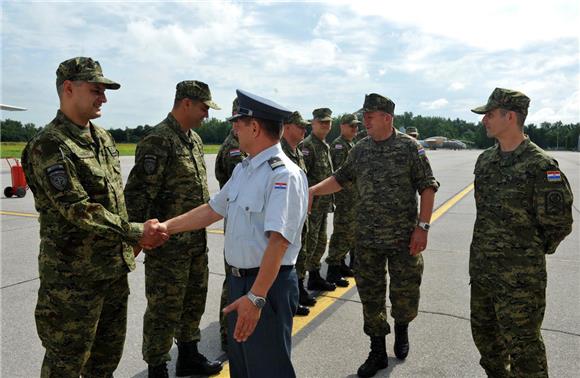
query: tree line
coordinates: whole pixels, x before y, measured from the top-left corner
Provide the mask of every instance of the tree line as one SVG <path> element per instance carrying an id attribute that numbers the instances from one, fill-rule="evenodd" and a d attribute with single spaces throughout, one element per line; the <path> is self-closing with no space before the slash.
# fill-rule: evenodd
<path id="1" fill-rule="evenodd" d="M 414 115 L 409 111 L 395 117 L 395 127 L 400 128 L 416 127 L 418 131 L 420 140 L 434 136 L 441 136 L 462 141 L 474 148 L 486 148 L 493 145 L 494 141 L 486 136 L 485 130 L 481 123 L 476 124 L 459 119 Z M 580 123 L 570 124 L 564 124 L 559 121 L 554 123 L 544 122 L 538 125 L 530 124 L 525 126 L 525 131 L 536 144 L 545 149 L 577 150 L 580 131 Z M 19 121 L 7 119 L 0 121 L 0 141 L 8 142 L 28 141 L 42 129 L 31 123 L 23 124 Z M 226 121 L 213 118 L 204 121 L 201 127 L 195 130 L 206 144 L 221 144 L 231 129 L 231 125 Z M 140 125 L 134 128 L 129 127 L 112 129 L 108 129 L 117 143 L 136 143 L 152 129 L 152 125 Z M 330 142 L 340 134 L 340 115 L 334 119 L 331 131 L 326 140 Z"/>

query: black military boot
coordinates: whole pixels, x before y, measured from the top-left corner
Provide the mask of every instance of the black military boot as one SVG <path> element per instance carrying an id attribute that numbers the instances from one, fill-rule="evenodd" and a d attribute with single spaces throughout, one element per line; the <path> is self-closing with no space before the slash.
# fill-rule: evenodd
<path id="1" fill-rule="evenodd" d="M 148 365 L 148 377 L 151 378 L 169 378 L 166 364 L 165 362 L 157 366 Z"/>
<path id="2" fill-rule="evenodd" d="M 299 304 L 303 306 L 307 306 L 311 307 L 315 305 L 316 303 L 316 299 L 305 289 L 304 284 L 304 279 L 300 279 L 298 282 L 299 288 Z"/>
<path id="3" fill-rule="evenodd" d="M 322 278 L 318 270 L 309 271 L 308 289 L 316 291 L 333 291 L 336 289 L 336 285 L 332 283 L 327 282 L 324 278 Z"/>
<path id="4" fill-rule="evenodd" d="M 394 350 L 395 354 L 398 359 L 403 360 L 407 357 L 409 351 L 408 328 L 408 324 L 399 324 L 395 323 L 395 337 Z"/>
<path id="5" fill-rule="evenodd" d="M 213 375 L 219 373 L 222 369 L 222 363 L 218 361 L 210 361 L 198 351 L 197 342 L 191 341 L 189 342 L 177 342 L 178 350 L 178 357 L 176 365 L 176 376 L 180 377 L 184 376 L 199 375 Z"/>
<path id="6" fill-rule="evenodd" d="M 341 269 L 340 265 L 334 265 L 330 266 L 329 264 L 328 268 L 326 281 L 330 283 L 334 283 L 337 287 L 348 287 L 349 283 L 347 280 L 342 277 L 341 273 Z"/>
<path id="7" fill-rule="evenodd" d="M 342 260 L 341 263 L 340 268 L 340 272 L 343 277 L 354 277 L 354 273 L 353 269 L 346 264 L 344 260 Z"/>
<path id="8" fill-rule="evenodd" d="M 386 350 L 386 345 L 385 336 L 371 336 L 371 349 L 368 357 L 366 361 L 361 365 L 357 371 L 357 375 L 362 378 L 373 377 L 378 371 L 378 370 L 386 368 L 388 365 L 388 358 Z"/>
<path id="9" fill-rule="evenodd" d="M 310 311 L 309 307 L 308 307 L 298 304 L 298 306 L 296 310 L 295 316 L 305 316 L 309 315 Z"/>

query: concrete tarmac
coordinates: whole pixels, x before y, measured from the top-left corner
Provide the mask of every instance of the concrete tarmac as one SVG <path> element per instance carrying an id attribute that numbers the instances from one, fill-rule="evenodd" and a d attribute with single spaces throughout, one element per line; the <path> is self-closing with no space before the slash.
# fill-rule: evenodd
<path id="1" fill-rule="evenodd" d="M 478 363 L 479 355 L 472 341 L 469 320 L 469 284 L 468 267 L 469 249 L 475 217 L 475 205 L 472 190 L 435 221 L 429 234 L 429 244 L 424 254 L 425 264 L 419 315 L 410 327 L 411 352 L 404 362 L 394 359 L 393 346 L 394 336 L 388 336 L 389 367 L 379 372 L 376 377 L 485 377 Z M 32 194 L 28 192 L 25 198 L 0 198 L 1 247 L 0 258 L 1 335 L 0 354 L 0 377 L 38 377 L 44 352 L 36 333 L 34 312 L 39 284 L 37 259 L 39 242 L 38 227 Z M 561 245 L 556 253 L 548 257 L 547 309 L 542 329 L 547 350 L 550 377 L 577 377 L 580 373 L 580 228 L 580 154 L 575 152 L 552 152 L 569 179 L 576 196 L 573 211 L 575 222 L 572 233 Z M 356 377 L 356 370 L 368 355 L 369 339 L 362 331 L 362 309 L 356 287 L 352 287 L 318 315 L 305 320 L 306 324 L 293 337 L 293 360 L 298 377 Z M 210 226 L 208 239 L 210 278 L 206 310 L 202 319 L 200 351 L 210 358 L 226 358 L 220 349 L 218 317 L 221 287 L 224 276 L 222 254 L 223 243 L 222 222 Z M 143 255 L 140 254 L 136 271 L 129 274 L 131 291 L 129 306 L 128 326 L 124 354 L 115 377 L 147 377 L 147 368 L 141 357 L 142 318 L 145 308 Z M 426 151 L 441 187 L 436 197 L 436 209 L 472 183 L 475 160 L 481 151 L 470 150 L 462 151 Z M 210 192 L 217 192 L 218 185 L 213 174 L 215 155 L 206 155 Z M 10 184 L 10 174 L 7 164 L 3 159 L 0 178 L 2 189 Z M 125 181 L 133 163 L 133 157 L 123 157 L 122 168 Z M 169 363 L 170 376 L 174 376 L 175 346 L 172 350 L 173 361 Z"/>

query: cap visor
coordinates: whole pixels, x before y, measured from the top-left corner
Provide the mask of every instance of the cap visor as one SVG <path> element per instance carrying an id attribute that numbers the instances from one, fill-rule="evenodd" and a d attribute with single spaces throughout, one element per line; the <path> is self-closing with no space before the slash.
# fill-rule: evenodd
<path id="1" fill-rule="evenodd" d="M 117 90 L 121 87 L 121 85 L 109 79 L 102 77 L 101 78 L 97 78 L 90 80 L 86 81 L 88 82 L 95 83 L 99 83 L 104 85 L 106 89 Z"/>
<path id="2" fill-rule="evenodd" d="M 486 106 L 488 105 L 484 105 L 473 109 L 471 111 L 477 114 L 484 114 L 488 111 L 491 110 Z"/>
<path id="3" fill-rule="evenodd" d="M 221 108 L 214 102 L 210 100 L 206 100 L 208 101 L 204 101 L 204 105 L 205 104 L 209 107 L 215 110 L 221 110 Z"/>
<path id="4" fill-rule="evenodd" d="M 236 114 L 232 116 L 227 118 L 226 119 L 227 122 L 231 122 L 235 121 L 240 118 L 244 116 L 243 114 Z"/>
<path id="5" fill-rule="evenodd" d="M 315 118 L 312 120 L 325 121 L 331 121 L 334 119 L 331 117 L 324 117 L 322 118 Z"/>

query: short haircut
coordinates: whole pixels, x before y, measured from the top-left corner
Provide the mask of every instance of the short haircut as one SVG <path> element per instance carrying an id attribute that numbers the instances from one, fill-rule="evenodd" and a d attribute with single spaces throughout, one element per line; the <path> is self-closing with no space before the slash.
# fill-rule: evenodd
<path id="1" fill-rule="evenodd" d="M 515 113 L 516 117 L 516 124 L 521 128 L 519 129 L 523 129 L 525 121 L 525 120 L 527 116 L 522 113 L 516 111 L 499 108 L 501 116 L 505 116 L 509 111 L 513 111 Z"/>
<path id="2" fill-rule="evenodd" d="M 281 139 L 283 131 L 283 126 L 282 122 L 275 121 L 252 117 L 246 116 L 238 118 L 239 120 L 247 124 L 251 120 L 249 119 L 254 119 L 260 126 L 264 131 L 270 138 L 278 141 Z"/>

